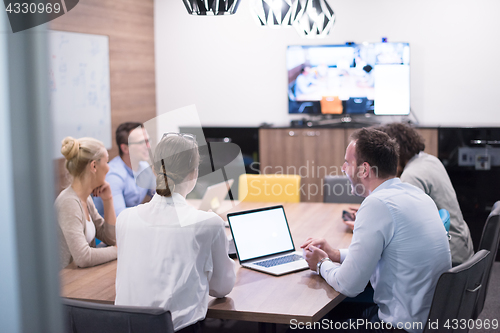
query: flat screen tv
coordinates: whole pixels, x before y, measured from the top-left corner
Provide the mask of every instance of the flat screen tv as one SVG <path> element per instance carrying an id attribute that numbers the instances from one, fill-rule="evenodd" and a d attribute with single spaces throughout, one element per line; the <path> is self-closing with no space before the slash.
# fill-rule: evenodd
<path id="1" fill-rule="evenodd" d="M 343 45 L 316 45 L 288 46 L 286 53 L 286 61 L 288 76 L 289 113 L 347 115 L 371 113 L 377 115 L 408 115 L 410 111 L 410 49 L 408 43 L 371 43 L 355 44 L 350 43 Z"/>

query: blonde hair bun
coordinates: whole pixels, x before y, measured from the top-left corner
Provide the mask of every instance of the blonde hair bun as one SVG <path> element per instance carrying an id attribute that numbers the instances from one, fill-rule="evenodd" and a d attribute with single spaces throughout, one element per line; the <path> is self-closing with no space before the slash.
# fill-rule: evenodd
<path id="1" fill-rule="evenodd" d="M 86 169 L 87 165 L 93 160 L 98 160 L 106 155 L 106 150 L 102 142 L 89 137 L 84 137 L 79 139 L 75 139 L 72 137 L 66 137 L 62 142 L 61 152 L 66 159 L 66 167 L 70 175 L 74 177 L 80 177 Z"/>
<path id="2" fill-rule="evenodd" d="M 71 137 L 66 137 L 62 142 L 61 152 L 67 160 L 70 160 L 76 156 L 77 156 L 78 152 L 79 152 L 80 144 L 78 140 Z"/>

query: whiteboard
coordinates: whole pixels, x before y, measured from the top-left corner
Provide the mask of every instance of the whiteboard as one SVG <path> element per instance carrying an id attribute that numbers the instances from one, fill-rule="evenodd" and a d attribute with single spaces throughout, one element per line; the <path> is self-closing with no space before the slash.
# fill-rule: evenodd
<path id="1" fill-rule="evenodd" d="M 102 141 L 108 150 L 112 146 L 111 123 L 110 90 L 109 51 L 109 36 L 53 31 L 49 31 L 50 69 L 49 67 L 50 106 L 53 120 L 54 158 L 62 158 L 61 150 L 61 142 L 67 135 L 75 138 L 92 137 Z"/>

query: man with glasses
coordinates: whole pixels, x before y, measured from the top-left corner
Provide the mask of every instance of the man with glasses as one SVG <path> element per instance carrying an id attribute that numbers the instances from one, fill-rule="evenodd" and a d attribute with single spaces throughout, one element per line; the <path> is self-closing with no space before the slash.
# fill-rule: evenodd
<path id="1" fill-rule="evenodd" d="M 116 140 L 120 155 L 112 159 L 109 163 L 110 170 L 106 176 L 106 180 L 110 185 L 112 192 L 115 211 L 117 216 L 126 208 L 135 206 L 149 200 L 154 195 L 155 183 L 155 178 L 149 165 L 146 161 L 149 159 L 149 136 L 144 128 L 143 124 L 135 122 L 127 122 L 119 125 L 116 131 Z M 101 215 L 103 214 L 103 206 L 102 201 L 98 196 L 94 200 L 95 205 Z M 139 185 L 136 179 L 140 180 Z"/>

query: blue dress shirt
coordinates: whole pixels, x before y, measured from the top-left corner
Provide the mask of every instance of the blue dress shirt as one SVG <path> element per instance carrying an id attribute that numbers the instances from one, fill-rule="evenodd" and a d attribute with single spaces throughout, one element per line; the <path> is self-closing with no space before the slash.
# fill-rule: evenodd
<path id="1" fill-rule="evenodd" d="M 147 194 L 154 196 L 155 181 L 154 176 L 147 162 L 140 162 L 140 166 L 139 171 L 135 172 L 123 162 L 123 161 L 119 155 L 110 161 L 109 164 L 110 169 L 106 176 L 106 180 L 110 185 L 112 192 L 114 206 L 117 217 L 125 208 L 137 206 L 137 205 L 142 203 Z M 100 215 L 104 217 L 104 211 L 102 199 L 99 197 L 93 197 L 94 203 Z M 137 184 L 136 179 L 139 174 L 140 186 Z"/>
<path id="2" fill-rule="evenodd" d="M 326 261 L 321 267 L 321 274 L 330 285 L 343 294 L 352 297 L 362 292 L 370 279 L 374 292 L 374 301 L 379 307 L 379 318 L 409 332 L 421 332 L 426 323 L 437 281 L 441 274 L 451 268 L 451 255 L 445 229 L 440 219 L 438 211 L 433 200 L 422 191 L 412 185 L 401 182 L 399 178 L 393 178 L 382 183 L 364 200 L 359 209 L 355 221 L 352 241 L 348 250 L 341 250 L 341 264 Z"/>

